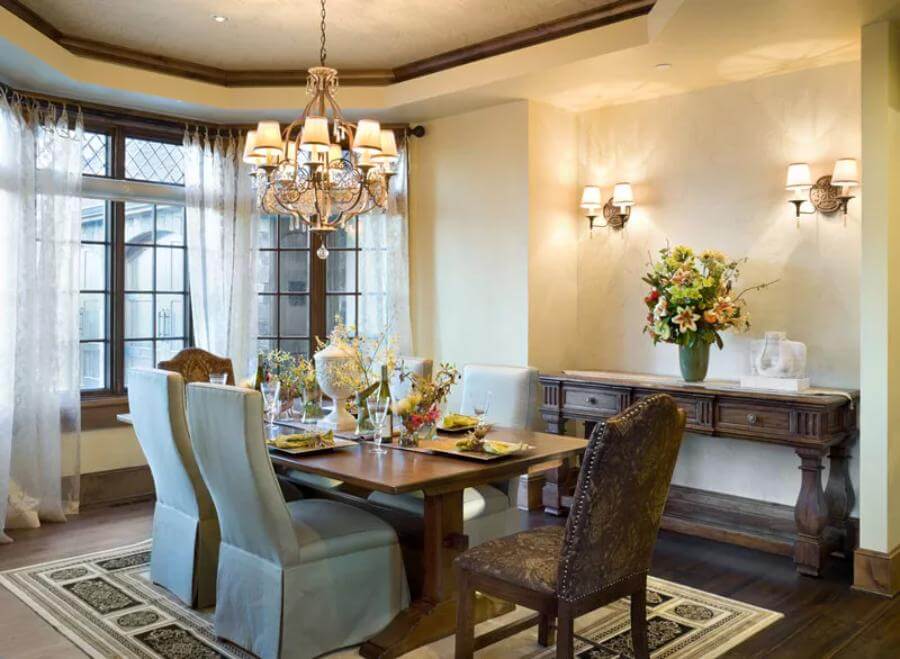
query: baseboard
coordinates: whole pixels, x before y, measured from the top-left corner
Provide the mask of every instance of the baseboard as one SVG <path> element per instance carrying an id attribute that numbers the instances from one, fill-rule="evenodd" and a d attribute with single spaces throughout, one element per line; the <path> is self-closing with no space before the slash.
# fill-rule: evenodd
<path id="1" fill-rule="evenodd" d="M 132 467 L 82 474 L 80 481 L 80 508 L 87 508 L 126 503 L 154 499 L 155 491 L 151 473 L 148 465 L 141 465 Z"/>
<path id="2" fill-rule="evenodd" d="M 892 598 L 900 592 L 900 545 L 889 553 L 879 552 L 861 548 L 856 549 L 854 553 L 854 570 L 853 589 Z"/>

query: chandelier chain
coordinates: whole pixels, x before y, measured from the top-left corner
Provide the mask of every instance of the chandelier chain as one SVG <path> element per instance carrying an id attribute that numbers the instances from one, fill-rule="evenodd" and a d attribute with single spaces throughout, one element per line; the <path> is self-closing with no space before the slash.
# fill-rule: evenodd
<path id="1" fill-rule="evenodd" d="M 320 44 L 321 42 L 320 51 L 320 65 L 324 67 L 327 55 L 326 42 L 326 0 L 321 0 L 321 20 L 320 27 L 321 31 Z"/>

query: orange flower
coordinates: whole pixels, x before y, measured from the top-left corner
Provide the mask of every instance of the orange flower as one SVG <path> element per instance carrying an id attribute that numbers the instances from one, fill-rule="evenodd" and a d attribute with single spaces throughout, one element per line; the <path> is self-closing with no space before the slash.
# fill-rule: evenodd
<path id="1" fill-rule="evenodd" d="M 714 325 L 719 322 L 719 318 L 714 310 L 708 310 L 703 313 L 703 317 L 704 321 L 712 325 Z"/>

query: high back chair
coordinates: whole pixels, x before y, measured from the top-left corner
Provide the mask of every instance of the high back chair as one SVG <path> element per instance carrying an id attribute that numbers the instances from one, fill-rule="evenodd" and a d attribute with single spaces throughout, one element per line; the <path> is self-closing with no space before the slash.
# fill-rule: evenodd
<path id="1" fill-rule="evenodd" d="M 277 657 L 313 657 L 361 642 L 383 629 L 409 602 L 408 588 L 396 534 L 388 524 L 359 508 L 326 499 L 284 502 L 264 441 L 262 400 L 258 391 L 225 386 L 196 383 L 188 385 L 188 415 L 191 437 L 200 470 L 216 505 L 222 530 L 215 623 L 216 634 L 265 659 Z"/>
<path id="2" fill-rule="evenodd" d="M 456 658 L 471 657 L 477 642 L 474 636 L 474 591 L 497 596 L 539 611 L 533 622 L 539 625 L 539 644 L 550 645 L 552 619 L 558 619 L 557 658 L 570 659 L 574 652 L 574 618 L 630 595 L 632 640 L 636 658 L 649 658 L 646 610 L 646 582 L 654 546 L 684 430 L 685 416 L 669 395 L 661 394 L 645 399 L 611 420 L 595 427 L 584 457 L 570 514 L 565 527 L 542 527 L 490 541 L 467 551 L 456 559 L 459 599 L 456 640 Z M 514 623 L 510 628 L 491 631 L 491 643 L 523 630 L 522 623 Z"/>
<path id="3" fill-rule="evenodd" d="M 476 401 L 490 390 L 493 400 L 486 416 L 488 422 L 507 427 L 521 429 L 529 427 L 533 399 L 537 384 L 537 370 L 525 367 L 467 365 L 463 372 L 462 411 L 467 414 L 473 414 Z M 466 488 L 463 492 L 464 532 L 467 536 L 470 548 L 490 539 L 510 534 L 520 530 L 521 516 L 516 506 L 518 478 L 502 483 Z M 374 492 L 368 497 L 371 502 L 421 516 L 424 512 L 424 495 L 420 492 L 396 495 Z"/>
<path id="4" fill-rule="evenodd" d="M 219 528 L 215 507 L 201 476 L 189 438 L 185 408 L 185 385 L 182 376 L 177 373 L 153 369 L 135 369 L 130 374 L 128 395 L 134 430 L 150 467 L 156 492 L 153 527 L 153 544 L 151 560 L 151 577 L 154 582 L 169 590 L 188 605 L 203 608 L 214 605 L 215 600 L 219 542 Z"/>
<path id="5" fill-rule="evenodd" d="M 176 354 L 172 359 L 158 362 L 158 369 L 177 372 L 181 374 L 186 382 L 209 382 L 209 375 L 216 373 L 225 373 L 227 377 L 226 384 L 236 385 L 231 359 L 215 355 L 199 348 L 185 348 Z"/>

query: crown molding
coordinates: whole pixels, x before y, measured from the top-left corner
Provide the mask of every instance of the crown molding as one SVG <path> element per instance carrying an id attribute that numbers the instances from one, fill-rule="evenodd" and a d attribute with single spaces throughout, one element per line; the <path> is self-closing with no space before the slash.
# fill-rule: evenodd
<path id="1" fill-rule="evenodd" d="M 342 86 L 383 86 L 416 78 L 596 28 L 648 14 L 658 0 L 605 0 L 594 8 L 399 66 L 393 69 L 356 70 L 341 69 L 340 80 Z M 227 87 L 305 86 L 307 70 L 229 70 L 65 34 L 50 22 L 17 0 L 0 0 L 0 6 L 67 50 L 77 55 Z"/>

